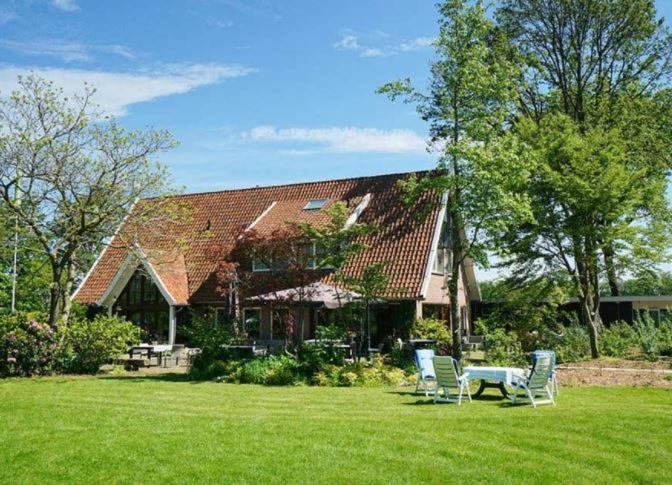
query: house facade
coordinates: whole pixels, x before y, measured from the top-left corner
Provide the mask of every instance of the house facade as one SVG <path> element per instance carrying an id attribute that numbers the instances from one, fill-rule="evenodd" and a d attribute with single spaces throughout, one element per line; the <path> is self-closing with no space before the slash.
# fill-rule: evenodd
<path id="1" fill-rule="evenodd" d="M 147 340 L 181 344 L 193 312 L 210 312 L 222 320 L 230 311 L 230 299 L 223 291 L 217 277 L 217 269 L 246 231 L 270 232 L 292 223 L 304 221 L 319 224 L 325 217 L 323 210 L 338 202 L 344 203 L 349 210 L 348 224 L 359 222 L 373 225 L 377 230 L 360 238 L 365 248 L 343 267 L 343 273 L 354 275 L 373 263 L 385 263 L 385 271 L 389 279 L 389 289 L 374 308 L 372 335 L 374 343 L 391 336 L 404 337 L 403 332 L 414 318 L 422 316 L 448 320 L 450 316 L 445 277 L 451 256 L 445 247 L 446 204 L 441 195 L 428 194 L 411 207 L 404 203 L 399 182 L 422 173 L 398 174 L 181 195 L 165 199 L 148 199 L 139 202 L 92 266 L 74 295 L 75 300 L 85 305 L 100 307 L 110 314 L 119 314 L 140 325 Z M 300 311 L 253 300 L 240 301 L 245 330 L 256 342 L 271 343 L 283 340 L 282 313 Z M 182 220 L 158 222 L 155 232 L 151 227 L 132 233 L 138 208 L 168 201 L 184 207 L 189 215 Z M 463 265 L 459 285 L 462 334 L 471 333 L 471 302 L 481 299 L 472 264 L 468 259 Z M 312 338 L 317 325 L 328 323 L 333 316 L 329 310 L 317 302 L 299 310 L 303 313 L 293 319 L 302 322 L 299 338 Z M 333 284 L 331 272 L 315 269 L 314 283 Z M 273 271 L 266 267 L 252 267 L 250 271 Z"/>

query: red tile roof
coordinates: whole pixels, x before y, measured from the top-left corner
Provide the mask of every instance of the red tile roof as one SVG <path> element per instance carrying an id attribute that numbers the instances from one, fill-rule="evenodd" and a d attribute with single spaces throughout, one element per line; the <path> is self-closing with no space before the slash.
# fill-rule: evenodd
<path id="1" fill-rule="evenodd" d="M 371 263 L 388 262 L 387 271 L 390 277 L 390 298 L 419 298 L 438 215 L 438 208 L 433 208 L 426 219 L 419 218 L 420 208 L 406 208 L 401 199 L 402 192 L 397 183 L 413 174 L 398 174 L 222 191 L 174 196 L 172 200 L 189 207 L 191 215 L 188 220 L 173 224 L 169 230 L 175 238 L 159 237 L 154 235 L 141 238 L 140 245 L 148 254 L 157 250 L 178 250 L 183 256 L 186 275 L 186 289 L 183 277 L 166 277 L 174 291 L 182 297 L 186 295 L 190 303 L 223 301 L 218 293 L 215 273 L 217 262 L 212 259 L 212 247 L 232 249 L 242 231 L 256 221 L 255 230 L 267 231 L 288 220 L 307 220 L 317 224 L 324 222 L 324 214 L 318 210 L 302 210 L 311 199 L 328 199 L 327 207 L 337 201 L 344 201 L 353 209 L 367 194 L 371 194 L 370 202 L 358 221 L 375 225 L 379 230 L 361 239 L 368 247 L 348 264 L 345 273 L 356 274 Z M 105 250 L 76 294 L 76 299 L 83 303 L 95 303 L 100 298 L 128 254 L 123 243 L 124 225 L 119 233 Z M 173 267 L 171 275 L 180 274 L 181 270 Z M 141 203 L 156 203 L 157 199 L 147 199 Z"/>
<path id="2" fill-rule="evenodd" d="M 188 280 L 184 255 L 178 250 L 167 251 L 150 249 L 146 251 L 147 261 L 149 265 L 156 273 L 165 288 L 172 297 L 175 305 L 187 305 L 189 300 Z"/>

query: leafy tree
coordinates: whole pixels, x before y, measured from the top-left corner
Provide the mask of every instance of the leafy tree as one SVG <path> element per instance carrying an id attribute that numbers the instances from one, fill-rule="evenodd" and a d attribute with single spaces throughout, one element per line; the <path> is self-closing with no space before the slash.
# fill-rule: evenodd
<path id="1" fill-rule="evenodd" d="M 430 191 L 447 194 L 448 228 L 449 235 L 447 244 L 452 256 L 446 283 L 450 297 L 453 355 L 459 359 L 461 354 L 460 317 L 458 299 L 458 285 L 462 264 L 466 258 L 472 258 L 483 265 L 487 265 L 487 251 L 494 246 L 493 234 L 506 232 L 511 222 L 528 218 L 527 199 L 516 189 L 529 173 L 524 158 L 518 155 L 516 138 L 506 135 L 505 130 L 516 99 L 516 81 L 519 71 L 505 40 L 488 17 L 481 1 L 447 0 L 439 4 L 439 34 L 435 43 L 436 59 L 432 64 L 429 91 L 425 93 L 413 87 L 408 79 L 383 85 L 378 91 L 394 99 L 400 96 L 416 105 L 421 118 L 430 123 L 432 145 L 441 149 L 437 171 L 421 180 L 411 180 L 406 186 L 409 201 L 417 200 L 419 193 Z"/>
<path id="2" fill-rule="evenodd" d="M 15 306 L 15 310 L 21 312 L 30 312 L 41 311 L 47 308 L 49 297 L 48 289 L 50 282 L 50 275 L 49 268 L 40 248 L 30 232 L 20 226 L 16 227 L 14 218 L 0 200 L 0 312 L 11 310 L 12 290 L 12 278 L 15 242 L 17 244 L 17 278 Z M 15 235 L 18 231 L 18 236 L 15 241 Z"/>
<path id="3" fill-rule="evenodd" d="M 524 83 L 519 100 L 520 114 L 516 129 L 523 140 L 531 146 L 535 165 L 525 190 L 531 199 L 534 222 L 504 234 L 503 240 L 518 274 L 563 270 L 571 277 L 590 336 L 592 357 L 599 356 L 597 337 L 601 328 L 599 313 L 601 280 L 606 277 L 613 294 L 618 294 L 617 270 L 650 267 L 664 259 L 669 237 L 670 212 L 665 197 L 670 161 L 670 94 L 666 86 L 670 72 L 671 40 L 662 20 L 656 19 L 653 0 L 504 0 L 497 14 L 501 26 L 527 63 L 521 78 Z"/>
<path id="4" fill-rule="evenodd" d="M 342 276 L 341 281 L 351 290 L 359 294 L 361 299 L 355 304 L 362 304 L 364 312 L 364 329 L 360 329 L 359 334 L 364 336 L 364 346 L 366 358 L 370 357 L 371 341 L 371 321 L 370 310 L 372 305 L 379 299 L 390 292 L 389 275 L 385 272 L 387 263 L 382 262 L 369 265 L 362 269 L 362 271 L 356 274 Z"/>
<path id="5" fill-rule="evenodd" d="M 89 263 L 92 255 L 113 233 L 138 198 L 164 194 L 168 190 L 166 170 L 153 160 L 156 154 L 173 146 L 171 135 L 162 131 L 126 131 L 110 118 L 105 118 L 90 101 L 95 89 L 85 86 L 81 94 L 68 98 L 51 83 L 32 75 L 18 78 L 18 90 L 0 101 L 0 197 L 5 207 L 31 235 L 41 250 L 51 272 L 49 291 L 49 323 L 54 324 L 61 314 L 66 322 L 70 311 L 72 288 L 79 274 Z M 153 227 L 161 227 L 156 220 L 162 204 L 156 203 L 137 205 L 134 214 L 134 227 L 142 226 L 144 221 L 151 221 Z"/>

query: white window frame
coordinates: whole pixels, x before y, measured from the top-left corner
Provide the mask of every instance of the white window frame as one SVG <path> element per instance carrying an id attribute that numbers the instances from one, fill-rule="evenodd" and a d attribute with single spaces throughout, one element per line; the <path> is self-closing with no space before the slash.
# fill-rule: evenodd
<path id="1" fill-rule="evenodd" d="M 320 198 L 318 199 L 312 199 L 304 206 L 303 210 L 319 210 L 325 207 L 329 200 L 329 199 L 324 198 Z M 314 203 L 322 203 L 318 206 L 314 207 L 309 207 Z"/>

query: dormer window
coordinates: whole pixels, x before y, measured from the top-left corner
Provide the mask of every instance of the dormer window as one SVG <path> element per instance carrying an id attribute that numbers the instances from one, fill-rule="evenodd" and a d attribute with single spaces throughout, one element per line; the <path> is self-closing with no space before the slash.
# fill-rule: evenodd
<path id="1" fill-rule="evenodd" d="M 327 199 L 314 199 L 309 201 L 303 210 L 314 210 L 321 209 L 326 205 L 327 201 Z"/>

